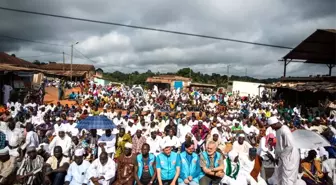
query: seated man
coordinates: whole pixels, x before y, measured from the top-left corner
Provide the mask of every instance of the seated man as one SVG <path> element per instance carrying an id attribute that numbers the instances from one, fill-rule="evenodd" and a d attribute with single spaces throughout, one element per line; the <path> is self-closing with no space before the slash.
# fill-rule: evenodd
<path id="1" fill-rule="evenodd" d="M 133 153 L 132 152 L 132 144 L 130 143 L 126 143 L 125 146 L 124 154 L 121 155 L 117 160 L 117 165 L 118 163 L 117 170 L 117 176 L 116 181 L 112 184 L 115 185 L 133 185 L 134 183 L 134 163 L 136 155 Z"/>
<path id="2" fill-rule="evenodd" d="M 20 183 L 24 183 L 26 185 L 38 185 L 43 184 L 43 176 L 42 172 L 43 166 L 44 161 L 42 157 L 38 155 L 37 154 L 36 148 L 33 146 L 31 146 L 27 148 L 27 155 L 22 162 L 17 172 L 17 179 Z"/>
<path id="3" fill-rule="evenodd" d="M 240 165 L 239 156 L 237 152 L 235 151 L 231 151 L 228 153 L 228 157 L 225 160 L 225 175 L 221 182 L 224 184 L 229 185 L 247 185 L 247 183 L 246 179 L 242 174 L 240 171 Z"/>
<path id="4" fill-rule="evenodd" d="M 267 185 L 266 181 L 260 176 L 261 167 L 262 167 L 261 161 L 261 157 L 257 155 L 257 149 L 255 148 L 250 148 L 248 154 L 249 155 L 244 155 L 240 156 L 240 160 L 241 168 L 240 170 L 243 176 L 246 177 L 246 182 L 251 185 Z"/>
<path id="5" fill-rule="evenodd" d="M 200 185 L 209 185 L 210 183 L 213 185 L 219 185 L 221 181 L 221 180 L 224 176 L 224 160 L 222 155 L 218 152 L 217 153 L 216 143 L 213 141 L 209 141 L 206 147 L 206 151 L 202 152 L 200 155 L 200 165 L 202 169 L 200 181 Z"/>
<path id="6" fill-rule="evenodd" d="M 239 134 L 238 136 L 238 140 L 234 142 L 232 146 L 232 150 L 236 150 L 234 151 L 238 152 L 239 156 L 246 155 L 248 154 L 250 148 L 252 148 L 252 146 L 246 141 L 245 140 L 245 134 Z"/>
<path id="7" fill-rule="evenodd" d="M 6 148 L 0 150 L 0 185 L 12 184 L 14 182 L 16 174 L 15 173 L 16 163 L 16 159 L 14 156 L 10 156 L 9 154 L 9 150 Z"/>
<path id="8" fill-rule="evenodd" d="M 69 99 L 72 100 L 73 100 L 77 99 L 77 95 L 73 92 L 69 95 Z"/>
<path id="9" fill-rule="evenodd" d="M 109 158 L 107 153 L 106 152 L 102 152 L 98 158 L 99 159 L 95 159 L 90 166 L 87 172 L 87 176 L 90 182 L 90 185 L 98 185 L 96 184 L 103 185 L 109 185 L 114 179 L 116 172 L 116 165 L 114 161 L 110 158 Z"/>
<path id="10" fill-rule="evenodd" d="M 45 165 L 46 169 L 45 178 L 46 183 L 48 184 L 51 182 L 52 185 L 61 185 L 65 182 L 64 181 L 69 165 L 70 161 L 69 158 L 64 156 L 63 154 L 62 147 L 60 146 L 56 146 L 54 149 L 54 154 L 47 160 Z"/>
<path id="11" fill-rule="evenodd" d="M 65 178 L 65 182 L 64 185 L 77 185 L 88 184 L 87 173 L 88 168 L 90 167 L 90 163 L 88 161 L 84 160 L 83 159 L 84 149 L 77 149 L 74 154 L 75 155 L 74 160 L 75 161 L 71 163 L 69 168 L 68 169 L 67 174 Z"/>
<path id="12" fill-rule="evenodd" d="M 311 150 L 308 152 L 308 156 L 301 162 L 301 166 L 303 171 L 303 175 L 302 178 L 306 183 L 308 185 L 328 185 L 330 184 L 331 185 L 332 183 L 331 179 L 324 177 L 324 175 L 321 168 L 322 166 L 321 161 L 316 159 L 317 153 L 315 150 Z"/>

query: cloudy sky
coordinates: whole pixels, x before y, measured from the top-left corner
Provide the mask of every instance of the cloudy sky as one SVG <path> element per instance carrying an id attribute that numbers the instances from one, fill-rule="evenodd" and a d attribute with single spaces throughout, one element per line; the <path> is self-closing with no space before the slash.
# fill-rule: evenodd
<path id="1" fill-rule="evenodd" d="M 93 64 L 97 67 L 101 67 L 104 71 L 111 72 L 118 70 L 123 72 L 138 71 L 143 72 L 149 69 L 155 72 L 175 72 L 182 67 L 190 67 L 195 71 L 199 71 L 203 73 L 214 73 L 227 74 L 227 65 L 230 65 L 230 74 L 239 75 L 245 75 L 245 69 L 248 75 L 259 78 L 280 77 L 283 72 L 283 64 L 277 61 L 290 51 L 289 50 L 194 37 L 142 30 L 42 16 L 0 10 L 0 46 L 0 50 L 28 60 L 51 61 L 62 61 L 62 51 L 66 53 L 66 63 L 70 62 L 70 44 L 80 42 L 75 46 L 74 63 L 80 63 Z M 10 8 L 105 21 L 192 33 L 292 47 L 297 45 L 317 29 L 336 28 L 336 0 L 208 0 L 94 0 L 68 0 L 48 1 L 44 0 L 24 1 L 2 0 L 0 6 Z M 328 74 L 328 68 L 323 66 L 292 63 L 288 65 L 287 75 L 296 76 L 314 74 Z M 59 46 L 33 43 L 5 38 L 1 36 L 8 36 L 61 45 Z M 332 74 L 336 75 L 336 68 Z M 89 57 L 90 61 L 83 56 Z"/>

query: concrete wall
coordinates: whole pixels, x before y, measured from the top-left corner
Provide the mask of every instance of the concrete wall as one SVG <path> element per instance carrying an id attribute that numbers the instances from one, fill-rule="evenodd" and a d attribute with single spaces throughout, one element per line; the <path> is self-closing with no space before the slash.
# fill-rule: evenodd
<path id="1" fill-rule="evenodd" d="M 249 93 L 252 96 L 261 95 L 261 92 L 265 89 L 262 87 L 260 87 L 260 93 L 258 87 L 265 84 L 261 83 L 245 82 L 239 81 L 233 81 L 232 84 L 232 92 L 239 91 L 241 96 L 247 96 Z"/>

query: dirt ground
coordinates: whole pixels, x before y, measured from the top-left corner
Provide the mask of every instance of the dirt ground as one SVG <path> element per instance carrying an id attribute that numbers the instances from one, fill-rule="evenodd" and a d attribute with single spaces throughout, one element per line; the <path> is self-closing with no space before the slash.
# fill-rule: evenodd
<path id="1" fill-rule="evenodd" d="M 46 87 L 46 93 L 44 99 L 44 103 L 52 103 L 56 104 L 58 101 L 58 89 L 54 87 Z M 71 89 L 67 89 L 65 92 L 65 97 L 68 97 L 69 94 L 74 91 L 74 92 L 78 93 L 76 92 L 80 91 L 80 88 L 75 88 Z M 63 105 L 67 104 L 70 105 L 75 104 L 75 101 L 69 100 L 62 100 L 59 102 Z"/>

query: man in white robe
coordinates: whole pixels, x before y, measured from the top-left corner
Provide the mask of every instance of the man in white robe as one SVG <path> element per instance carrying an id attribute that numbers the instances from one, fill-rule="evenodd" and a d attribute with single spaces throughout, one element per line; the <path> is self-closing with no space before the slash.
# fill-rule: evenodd
<path id="1" fill-rule="evenodd" d="M 289 185 L 296 185 L 298 173 L 298 168 L 300 164 L 300 154 L 298 149 L 294 145 L 294 140 L 292 134 L 290 130 L 286 125 L 282 125 L 276 117 L 271 117 L 268 119 L 268 123 L 272 128 L 272 129 L 276 130 L 276 149 L 275 147 L 276 162 L 278 163 L 278 167 L 276 169 L 275 173 L 277 173 L 277 178 L 274 184 Z"/>
<path id="2" fill-rule="evenodd" d="M 3 104 L 7 104 L 10 98 L 10 92 L 14 89 L 9 85 L 4 85 L 2 89 L 3 93 L 4 93 L 3 96 Z"/>
<path id="3" fill-rule="evenodd" d="M 240 171 L 240 167 L 239 156 L 238 152 L 234 151 L 230 151 L 228 154 L 228 159 L 227 157 L 224 161 L 225 166 L 224 171 L 225 169 L 225 175 L 222 180 L 221 182 L 228 185 L 247 185 L 246 177 L 242 175 L 242 174 Z"/>
<path id="4" fill-rule="evenodd" d="M 90 166 L 90 162 L 83 160 L 84 149 L 77 149 L 75 152 L 74 162 L 71 163 L 67 171 L 67 174 L 65 178 L 65 182 L 64 185 L 79 185 L 88 184 L 87 172 Z"/>
<path id="5" fill-rule="evenodd" d="M 260 172 L 257 177 L 257 182 L 251 175 L 251 173 L 255 166 L 256 156 L 257 158 L 257 152 L 256 148 L 250 148 L 249 151 L 248 155 L 243 155 L 239 156 L 240 166 L 241 164 L 240 172 L 239 176 L 240 175 L 244 176 L 246 179 L 246 183 L 250 184 L 251 185 L 267 185 L 266 181 L 261 177 Z"/>
<path id="6" fill-rule="evenodd" d="M 92 185 L 94 185 L 94 182 L 98 183 L 102 185 L 109 185 L 114 179 L 116 172 L 116 165 L 113 159 L 109 158 L 107 153 L 106 152 L 102 152 L 99 157 L 99 158 L 93 161 L 89 168 L 87 172 L 87 176 L 90 182 L 89 184 Z"/>

